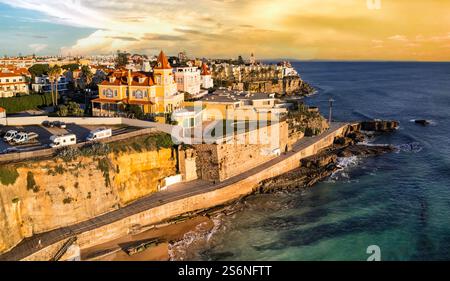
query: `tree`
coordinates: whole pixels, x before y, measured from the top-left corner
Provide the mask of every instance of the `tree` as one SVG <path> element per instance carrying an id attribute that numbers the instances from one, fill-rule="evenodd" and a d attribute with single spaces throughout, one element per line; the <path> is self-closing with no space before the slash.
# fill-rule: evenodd
<path id="1" fill-rule="evenodd" d="M 66 105 L 60 105 L 58 108 L 58 110 L 57 115 L 61 117 L 69 116 L 73 116 L 80 117 L 84 115 L 84 111 L 83 111 L 78 103 L 74 102 L 70 102 Z"/>
<path id="2" fill-rule="evenodd" d="M 133 105 L 127 104 L 125 108 L 125 113 L 126 111 L 129 115 L 138 119 L 142 119 L 144 116 L 144 115 L 143 111 L 141 107 L 137 105 Z"/>
<path id="3" fill-rule="evenodd" d="M 84 88 L 90 87 L 93 79 L 93 74 L 88 66 L 82 66 L 81 71 L 81 77 L 83 81 Z"/>
<path id="4" fill-rule="evenodd" d="M 33 78 L 36 77 L 42 76 L 43 75 L 47 75 L 50 69 L 49 65 L 47 64 L 36 64 L 34 65 L 28 69 L 31 74 Z"/>
<path id="5" fill-rule="evenodd" d="M 79 69 L 80 65 L 76 63 L 71 63 L 73 64 L 67 64 L 62 66 L 62 69 L 67 70 L 69 70 L 73 72 L 74 71 L 78 69 Z"/>
<path id="6" fill-rule="evenodd" d="M 116 68 L 125 67 L 128 63 L 128 54 L 124 52 L 117 51 L 116 66 Z"/>
<path id="7" fill-rule="evenodd" d="M 245 63 L 241 55 L 239 55 L 238 58 L 237 63 L 238 65 L 242 65 L 245 64 Z"/>
<path id="8" fill-rule="evenodd" d="M 51 85 L 51 89 L 53 105 L 56 106 L 58 105 L 58 82 L 62 71 L 60 66 L 56 65 L 50 69 L 48 74 Z M 54 92 L 54 88 L 56 89 L 55 94 Z M 55 83 L 56 83 L 56 87 L 54 87 Z"/>

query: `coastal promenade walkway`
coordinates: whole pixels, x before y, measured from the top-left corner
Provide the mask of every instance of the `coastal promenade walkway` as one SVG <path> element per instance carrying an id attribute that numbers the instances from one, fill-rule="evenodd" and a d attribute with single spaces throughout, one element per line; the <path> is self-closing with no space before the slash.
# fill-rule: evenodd
<path id="1" fill-rule="evenodd" d="M 245 179 L 252 175 L 267 169 L 276 164 L 292 156 L 298 151 L 308 147 L 321 140 L 333 134 L 347 124 L 345 123 L 333 123 L 330 129 L 318 136 L 304 138 L 295 143 L 292 150 L 256 167 L 238 175 L 216 184 L 200 180 L 177 184 L 169 187 L 167 190 L 158 192 L 136 201 L 126 206 L 85 221 L 69 226 L 60 228 L 43 233 L 34 235 L 30 238 L 26 238 L 8 252 L 0 255 L 0 261 L 5 260 L 15 261 L 23 259 L 46 247 L 63 240 L 114 222 L 132 215 L 175 201 L 192 196 L 216 190 Z"/>

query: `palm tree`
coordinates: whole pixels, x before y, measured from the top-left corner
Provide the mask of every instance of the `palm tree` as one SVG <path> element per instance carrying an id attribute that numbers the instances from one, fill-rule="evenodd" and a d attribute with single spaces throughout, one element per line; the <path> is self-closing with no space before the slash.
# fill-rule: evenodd
<path id="1" fill-rule="evenodd" d="M 81 77 L 83 81 L 84 87 L 85 88 L 91 85 L 91 84 L 93 80 L 93 74 L 88 66 L 83 66 L 81 69 Z"/>
<path id="2" fill-rule="evenodd" d="M 81 71 L 81 77 L 83 81 L 84 92 L 85 98 L 85 111 L 87 108 L 87 90 L 86 88 L 91 86 L 93 79 L 94 75 L 93 74 L 88 66 L 82 66 Z"/>
<path id="3" fill-rule="evenodd" d="M 54 65 L 50 70 L 48 74 L 51 85 L 51 93 L 53 106 L 57 106 L 58 104 L 58 83 L 61 73 L 61 67 L 58 65 Z M 54 87 L 55 89 L 56 91 L 54 95 Z M 56 82 L 56 86 L 55 88 L 54 86 Z"/>

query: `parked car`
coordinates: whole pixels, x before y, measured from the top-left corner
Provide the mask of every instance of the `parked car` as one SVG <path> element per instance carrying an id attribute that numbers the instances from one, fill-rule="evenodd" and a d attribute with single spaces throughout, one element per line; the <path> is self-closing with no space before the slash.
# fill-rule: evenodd
<path id="1" fill-rule="evenodd" d="M 12 140 L 13 144 L 25 144 L 30 142 L 38 138 L 39 135 L 36 133 L 32 132 L 26 133 L 28 132 L 21 132 L 17 134 L 16 134 Z"/>
<path id="2" fill-rule="evenodd" d="M 9 132 L 8 130 L 3 138 L 4 141 L 9 142 L 14 138 L 17 133 L 18 135 L 18 131 L 14 130 L 9 130 Z"/>
<path id="3" fill-rule="evenodd" d="M 55 127 L 55 126 L 54 122 L 52 122 L 45 120 L 47 121 L 45 121 L 41 124 L 45 127 L 51 128 Z"/>
<path id="4" fill-rule="evenodd" d="M 76 135 L 74 134 L 68 134 L 66 135 L 54 135 L 50 137 L 50 141 L 51 141 L 50 147 L 55 148 L 72 145 L 76 144 Z"/>
<path id="5" fill-rule="evenodd" d="M 107 138 L 112 136 L 112 129 L 108 128 L 100 128 L 95 130 L 90 132 L 90 133 L 86 139 L 86 141 L 93 141 L 102 139 Z"/>
<path id="6" fill-rule="evenodd" d="M 57 127 L 64 129 L 67 127 L 65 122 L 59 122 L 59 126 Z"/>
<path id="7" fill-rule="evenodd" d="M 64 122 L 59 121 L 55 121 L 54 123 L 53 121 L 54 126 L 60 128 L 65 129 L 66 127 L 66 123 Z"/>

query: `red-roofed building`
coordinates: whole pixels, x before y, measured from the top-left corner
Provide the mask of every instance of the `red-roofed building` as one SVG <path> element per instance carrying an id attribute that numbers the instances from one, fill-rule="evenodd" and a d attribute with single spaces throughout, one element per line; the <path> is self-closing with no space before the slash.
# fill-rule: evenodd
<path id="1" fill-rule="evenodd" d="M 108 74 L 107 79 L 99 84 L 99 98 L 92 101 L 93 105 L 93 116 L 118 116 L 122 115 L 127 104 L 140 106 L 145 114 L 171 113 L 172 111 L 181 107 L 184 100 L 184 94 L 178 92 L 171 66 L 162 50 L 158 57 L 157 64 L 153 73 L 141 72 L 133 72 L 130 70 L 117 70 Z"/>
<path id="2" fill-rule="evenodd" d="M 0 118 L 5 118 L 6 116 L 6 110 L 4 108 L 0 107 Z"/>
<path id="3" fill-rule="evenodd" d="M 5 97 L 12 97 L 18 94 L 29 94 L 29 87 L 28 78 L 31 76 L 27 69 L 22 68 L 10 69 L 3 68 L 0 74 L 0 98 Z"/>
<path id="4" fill-rule="evenodd" d="M 211 73 L 208 67 L 205 63 L 202 64 L 201 73 L 201 80 L 202 88 L 206 89 L 213 88 L 214 84 Z"/>

